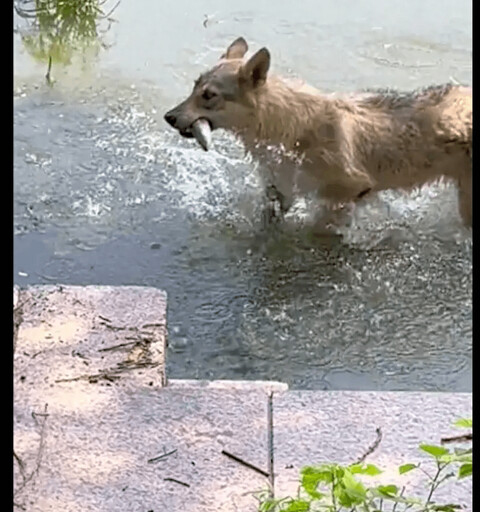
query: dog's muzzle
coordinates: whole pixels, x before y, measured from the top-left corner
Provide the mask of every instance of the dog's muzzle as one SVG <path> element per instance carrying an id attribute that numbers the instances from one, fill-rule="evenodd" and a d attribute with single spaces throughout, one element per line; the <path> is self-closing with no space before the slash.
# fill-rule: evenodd
<path id="1" fill-rule="evenodd" d="M 177 117 L 171 110 L 164 115 L 164 120 L 174 128 L 176 128 L 177 121 Z"/>
<path id="2" fill-rule="evenodd" d="M 179 128 L 176 115 L 170 111 L 165 114 L 164 118 L 166 122 L 179 131 L 180 135 L 187 138 L 195 138 L 202 148 L 207 152 L 211 144 L 211 139 L 212 125 L 206 118 L 199 118 L 186 128 Z"/>

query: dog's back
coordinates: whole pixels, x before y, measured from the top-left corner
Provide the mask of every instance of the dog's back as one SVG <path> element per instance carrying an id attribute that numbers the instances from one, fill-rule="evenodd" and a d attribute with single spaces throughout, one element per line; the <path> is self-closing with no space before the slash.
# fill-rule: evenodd
<path id="1" fill-rule="evenodd" d="M 472 130 L 472 93 L 470 88 L 451 85 L 431 87 L 405 94 L 387 90 L 368 94 L 354 102 L 356 107 L 347 118 L 357 126 L 352 132 L 354 146 L 357 152 L 356 156 L 366 169 L 374 182 L 374 188 L 378 190 L 389 188 L 407 188 L 418 186 L 444 176 L 457 180 L 460 174 L 471 172 Z"/>
<path id="2" fill-rule="evenodd" d="M 472 93 L 471 88 L 453 85 L 435 86 L 408 93 L 400 93 L 390 90 L 370 91 L 353 95 L 324 95 L 312 88 L 300 84 L 290 90 L 295 99 L 289 105 L 296 105 L 295 109 L 290 107 L 283 109 L 287 127 L 289 114 L 296 119 L 296 131 L 300 134 L 297 144 L 298 152 L 303 154 L 303 168 L 310 177 L 317 178 L 319 194 L 334 202 L 354 201 L 366 192 L 376 192 L 388 189 L 403 189 L 408 190 L 445 177 L 464 184 L 471 175 L 472 111 Z M 305 107 L 306 114 L 298 119 L 298 111 Z M 268 120 L 262 120 L 262 126 L 269 126 Z"/>
<path id="3" fill-rule="evenodd" d="M 467 146 L 471 152 L 472 134 L 472 88 L 458 85 L 446 84 L 419 89 L 412 92 L 402 93 L 389 89 L 371 92 L 364 98 L 363 103 L 392 114 L 402 117 L 402 113 L 419 124 L 419 128 L 430 126 L 435 134 L 435 138 L 438 143 L 451 143 L 455 142 Z"/>
<path id="4" fill-rule="evenodd" d="M 459 209 L 465 224 L 471 223 L 472 90 L 468 87 L 449 85 L 428 88 L 405 94 L 387 90 L 346 96 L 321 94 L 318 90 L 302 82 L 282 79 L 269 74 L 270 54 L 265 47 L 248 59 L 243 59 L 249 47 L 243 38 L 237 38 L 227 49 L 216 66 L 199 77 L 190 96 L 164 116 L 185 137 L 194 136 L 193 124 L 201 118 L 210 129 L 222 128 L 236 133 L 250 151 L 266 163 L 273 178 L 279 177 L 284 184 L 280 191 L 283 196 L 293 193 L 287 189 L 297 188 L 299 174 L 307 176 L 305 183 L 331 202 L 355 201 L 369 192 L 400 188 L 409 189 L 446 177 L 456 181 L 459 191 Z M 289 159 L 277 154 L 277 148 L 292 156 L 294 165 L 290 165 Z"/>

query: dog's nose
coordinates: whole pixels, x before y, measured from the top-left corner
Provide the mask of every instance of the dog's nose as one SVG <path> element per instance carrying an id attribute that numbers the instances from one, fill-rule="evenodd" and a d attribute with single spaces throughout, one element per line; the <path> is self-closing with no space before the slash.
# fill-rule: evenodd
<path id="1" fill-rule="evenodd" d="M 175 127 L 176 121 L 176 116 L 170 112 L 167 112 L 164 116 L 165 121 L 171 125 L 173 127 Z"/>

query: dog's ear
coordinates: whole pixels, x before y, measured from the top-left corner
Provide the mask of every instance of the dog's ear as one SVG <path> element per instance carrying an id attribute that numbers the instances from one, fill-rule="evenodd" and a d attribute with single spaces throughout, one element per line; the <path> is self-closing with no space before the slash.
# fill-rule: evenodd
<path id="1" fill-rule="evenodd" d="M 221 59 L 242 59 L 248 50 L 248 46 L 247 43 L 243 37 L 240 37 L 233 41 L 227 49 L 225 53 L 221 57 Z"/>
<path id="2" fill-rule="evenodd" d="M 270 53 L 267 48 L 260 48 L 243 66 L 240 72 L 241 78 L 255 87 L 264 83 L 265 82 L 270 65 Z"/>

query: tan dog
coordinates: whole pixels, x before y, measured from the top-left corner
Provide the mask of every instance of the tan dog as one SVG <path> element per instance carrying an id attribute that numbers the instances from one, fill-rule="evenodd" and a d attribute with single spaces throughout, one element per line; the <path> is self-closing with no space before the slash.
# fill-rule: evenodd
<path id="1" fill-rule="evenodd" d="M 389 189 L 411 189 L 444 177 L 454 181 L 458 188 L 459 210 L 465 226 L 472 226 L 472 89 L 467 87 L 452 85 L 434 86 L 405 94 L 389 91 L 367 92 L 350 96 L 324 95 L 312 87 L 269 75 L 270 53 L 263 47 L 249 59 L 243 60 L 249 46 L 243 38 L 238 38 L 229 47 L 216 66 L 198 78 L 189 97 L 165 115 L 165 120 L 187 138 L 195 136 L 207 150 L 209 131 L 222 128 L 239 136 L 247 148 L 269 171 L 271 180 L 267 187 L 270 199 L 279 199 L 282 212 L 288 211 L 295 193 L 314 192 L 334 204 L 356 202 L 366 194 Z"/>

